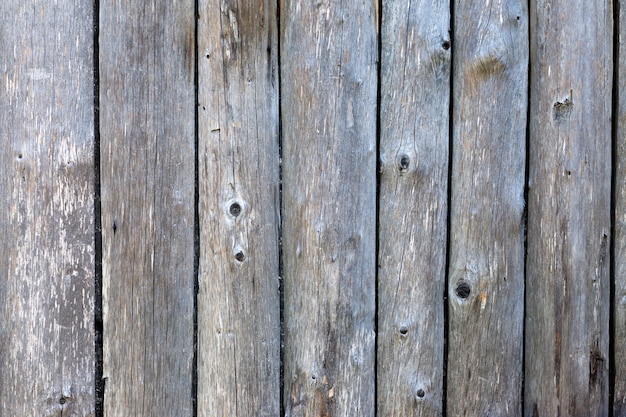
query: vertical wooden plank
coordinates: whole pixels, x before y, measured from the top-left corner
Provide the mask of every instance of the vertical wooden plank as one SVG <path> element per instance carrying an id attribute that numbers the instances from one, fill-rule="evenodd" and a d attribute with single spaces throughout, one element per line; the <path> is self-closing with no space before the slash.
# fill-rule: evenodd
<path id="1" fill-rule="evenodd" d="M 193 311 L 194 305 L 194 185 L 195 38 L 194 2 L 190 0 L 173 2 L 152 0 L 145 2 L 122 1 L 102 3 L 100 11 L 101 177 L 102 191 L 104 374 L 106 381 L 104 409 L 105 416 L 192 416 Z"/>
<path id="2" fill-rule="evenodd" d="M 200 0 L 199 8 L 198 46 L 199 59 L 199 121 L 200 261 L 198 307 L 198 416 L 278 416 L 280 412 L 280 304 L 279 281 L 279 187 L 277 2 L 262 0 Z"/>
<path id="3" fill-rule="evenodd" d="M 385 0 L 382 9 L 380 166 L 378 313 L 377 391 L 378 397 L 378 416 L 438 416 L 442 415 L 444 322 L 444 302 L 448 197 L 449 107 L 450 87 L 450 3 L 445 2 Z"/>
<path id="4" fill-rule="evenodd" d="M 521 404 L 524 290 L 524 200 L 528 70 L 528 13 L 525 0 L 497 0 L 488 4 L 456 1 L 454 7 L 453 78 L 453 154 L 451 202 L 449 293 L 449 340 L 447 384 L 447 413 L 453 416 L 521 416 Z"/>
<path id="5" fill-rule="evenodd" d="M 374 416 L 374 356 L 375 350 L 374 317 L 375 310 L 376 174 L 377 2 L 360 0 L 352 2 L 330 1 L 312 3 L 284 0 L 281 4 L 281 85 L 283 142 L 283 225 L 285 360 L 284 402 L 287 416 Z"/>
<path id="6" fill-rule="evenodd" d="M 0 28 L 0 196 L 0 227 L 3 233 L 0 248 L 0 416 L 53 416 L 72 415 L 91 416 L 94 412 L 94 233 L 93 172 L 94 126 L 92 1 L 59 1 L 55 3 L 7 0 L 0 3 L 0 13 L 5 17 Z"/>
<path id="7" fill-rule="evenodd" d="M 619 416 L 626 415 L 626 362 L 622 359 L 626 357 L 626 216 L 626 44 L 626 4 L 625 0 L 620 0 L 616 4 L 619 34 L 615 40 L 619 59 L 618 65 L 617 94 L 613 97 L 617 98 L 616 109 L 616 132 L 615 177 L 614 196 L 615 200 L 614 227 L 614 271 L 615 281 L 613 305 L 614 311 L 614 344 L 615 372 L 613 406 L 613 416 Z"/>
<path id="8" fill-rule="evenodd" d="M 608 354 L 610 290 L 609 261 L 611 155 L 612 20 L 611 2 L 591 1 L 556 1 L 534 0 L 531 4 L 531 61 L 529 187 L 527 282 L 525 405 L 526 416 L 608 416 L 609 362 Z"/>

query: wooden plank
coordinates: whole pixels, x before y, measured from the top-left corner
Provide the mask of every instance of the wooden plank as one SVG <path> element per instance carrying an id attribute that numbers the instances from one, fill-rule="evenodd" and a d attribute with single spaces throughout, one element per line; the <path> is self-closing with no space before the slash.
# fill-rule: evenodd
<path id="1" fill-rule="evenodd" d="M 283 243 L 285 344 L 284 349 L 284 403 L 286 416 L 373 416 L 375 412 L 374 360 L 375 350 L 374 317 L 375 309 L 376 169 L 377 13 L 374 2 L 357 1 L 353 2 L 329 1 L 313 4 L 284 0 L 281 4 L 281 89 L 283 144 Z"/>
<path id="2" fill-rule="evenodd" d="M 92 416 L 94 412 L 94 220 L 93 183 L 94 119 L 92 1 L 62 1 L 51 3 L 28 0 L 7 0 L 0 3 L 0 13 L 6 17 L 0 27 L 0 156 L 2 160 L 0 178 L 0 228 L 2 235 L 0 246 L 0 416 L 54 416 L 71 415 Z"/>
<path id="3" fill-rule="evenodd" d="M 202 0 L 199 5 L 198 49 L 199 57 L 199 169 L 200 262 L 198 305 L 198 416 L 278 416 L 280 412 L 280 303 L 279 280 L 279 185 L 277 4 L 273 1 L 253 0 Z"/>
<path id="4" fill-rule="evenodd" d="M 525 1 L 495 1 L 487 5 L 458 0 L 454 6 L 453 75 L 453 147 L 450 238 L 448 367 L 447 378 L 447 414 L 454 416 L 521 416 L 521 404 L 524 294 L 524 199 L 528 71 L 528 13 Z"/>
<path id="5" fill-rule="evenodd" d="M 102 2 L 100 12 L 101 176 L 102 199 L 104 360 L 105 395 L 104 416 L 189 416 L 193 415 L 192 388 L 194 293 L 194 214 L 195 35 L 194 2 L 190 0 L 174 2 L 136 2 L 126 0 L 114 2 Z"/>
<path id="6" fill-rule="evenodd" d="M 385 0 L 382 5 L 380 170 L 377 375 L 378 416 L 442 416 L 443 387 L 444 303 L 448 198 L 449 104 L 450 90 L 450 3 L 444 2 Z"/>
<path id="7" fill-rule="evenodd" d="M 612 11 L 610 2 L 566 1 L 531 1 L 531 59 L 529 188 L 526 325 L 525 409 L 528 416 L 608 416 L 609 364 L 610 253 L 611 121 L 612 54 Z"/>
<path id="8" fill-rule="evenodd" d="M 619 31 L 618 44 L 616 45 L 619 59 L 618 66 L 618 75 L 616 93 L 616 118 L 615 175 L 614 196 L 615 200 L 614 227 L 614 275 L 615 283 L 613 304 L 614 312 L 614 345 L 615 371 L 613 405 L 613 416 L 619 416 L 626 415 L 626 362 L 622 359 L 626 357 L 626 260 L 624 256 L 626 252 L 626 94 L 626 46 L 624 42 L 626 38 L 626 3 L 621 0 L 615 3 L 619 21 L 618 25 Z"/>

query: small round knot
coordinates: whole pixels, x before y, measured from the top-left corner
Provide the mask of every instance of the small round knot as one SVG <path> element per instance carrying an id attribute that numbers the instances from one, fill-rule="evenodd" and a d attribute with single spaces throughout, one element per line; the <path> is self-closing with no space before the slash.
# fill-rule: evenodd
<path id="1" fill-rule="evenodd" d="M 426 395 L 425 394 L 424 390 L 420 388 L 420 389 L 417 390 L 416 395 L 417 397 L 421 399 L 422 398 Z"/>
<path id="2" fill-rule="evenodd" d="M 240 204 L 236 202 L 230 205 L 229 210 L 230 214 L 234 217 L 238 217 L 241 213 L 242 212 L 242 208 Z"/>
<path id="3" fill-rule="evenodd" d="M 398 168 L 401 172 L 405 172 L 409 169 L 410 165 L 410 158 L 407 154 L 402 154 L 398 159 Z"/>
<path id="4" fill-rule="evenodd" d="M 457 286 L 455 290 L 455 293 L 459 298 L 464 299 L 468 298 L 471 292 L 471 288 L 468 282 L 462 281 Z"/>
<path id="5" fill-rule="evenodd" d="M 246 258 L 246 257 L 243 251 L 240 251 L 235 254 L 235 259 L 239 262 L 244 262 Z"/>

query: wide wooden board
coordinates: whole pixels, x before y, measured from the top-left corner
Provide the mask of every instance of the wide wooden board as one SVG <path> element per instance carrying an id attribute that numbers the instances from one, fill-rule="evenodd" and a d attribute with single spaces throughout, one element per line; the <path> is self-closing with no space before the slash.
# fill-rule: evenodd
<path id="1" fill-rule="evenodd" d="M 377 17 L 376 2 L 364 1 L 344 2 L 333 0 L 315 3 L 284 0 L 280 4 L 281 86 L 283 142 L 283 203 L 284 331 L 284 403 L 286 416 L 375 416 L 375 355 L 376 167 Z"/>
<path id="2" fill-rule="evenodd" d="M 100 80 L 101 176 L 103 260 L 104 377 L 105 381 L 104 416 L 193 416 L 192 402 L 194 299 L 194 219 L 195 34 L 194 2 L 190 0 L 171 2 L 137 2 L 124 0 L 100 3 L 99 71 Z"/>
<path id="3" fill-rule="evenodd" d="M 387 0 L 382 3 L 380 130 L 380 164 L 377 365 L 377 414 L 383 416 L 441 416 L 443 403 L 445 272 L 447 244 L 450 77 L 450 3 L 444 2 Z"/>
<path id="4" fill-rule="evenodd" d="M 95 402 L 94 379 L 94 190 L 93 186 L 94 118 L 92 1 L 61 2 L 7 1 L 0 2 L 0 14 L 4 16 L 0 29 L 0 225 L 2 233 L 0 248 L 0 416 L 32 416 L 93 415 Z"/>
<path id="5" fill-rule="evenodd" d="M 249 416 L 272 417 L 280 414 L 279 189 L 278 48 L 276 2 L 261 0 L 232 1 L 202 0 L 199 4 L 198 44 L 199 52 L 199 199 L 200 245 L 198 313 L 198 416 L 245 417 Z"/>
<path id="6" fill-rule="evenodd" d="M 454 5 L 453 76 L 453 156 L 451 182 L 450 256 L 448 295 L 449 327 L 447 361 L 447 414 L 451 416 L 521 416 L 524 294 L 524 200 L 528 77 L 528 13 L 525 1 L 498 0 L 487 4 L 458 1 Z"/>
<path id="7" fill-rule="evenodd" d="M 608 416 L 609 370 L 610 241 L 612 48 L 613 33 L 611 2 L 565 1 L 531 1 L 530 75 L 529 187 L 525 354 L 525 408 L 527 416 Z"/>

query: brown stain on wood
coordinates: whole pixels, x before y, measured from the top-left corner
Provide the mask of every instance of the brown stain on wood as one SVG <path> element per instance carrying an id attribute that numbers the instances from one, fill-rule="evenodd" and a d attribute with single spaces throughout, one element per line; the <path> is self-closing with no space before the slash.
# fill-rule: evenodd
<path id="1" fill-rule="evenodd" d="M 468 77 L 483 81 L 486 79 L 493 77 L 504 72 L 506 67 L 502 59 L 498 54 L 492 53 L 482 56 L 470 62 L 468 68 Z"/>

